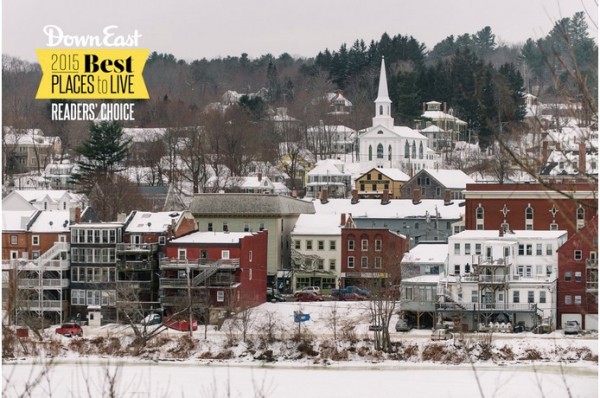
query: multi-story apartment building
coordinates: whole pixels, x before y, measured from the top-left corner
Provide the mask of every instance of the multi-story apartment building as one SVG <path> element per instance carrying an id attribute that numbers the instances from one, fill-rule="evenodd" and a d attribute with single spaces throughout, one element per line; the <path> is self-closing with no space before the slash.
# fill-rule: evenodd
<path id="1" fill-rule="evenodd" d="M 152 312 L 160 312 L 159 289 L 159 258 L 166 256 L 166 244 L 171 240 L 183 236 L 196 230 L 196 224 L 192 214 L 188 211 L 154 212 L 147 212 L 133 211 L 127 218 L 124 228 L 123 243 L 116 243 L 116 289 L 117 319 L 128 316 L 135 320 Z"/>
<path id="2" fill-rule="evenodd" d="M 598 226 L 597 217 L 589 222 L 558 249 L 558 270 L 559 268 L 557 295 L 558 313 L 558 327 L 563 327 L 567 320 L 576 320 L 585 330 L 598 330 Z"/>
<path id="3" fill-rule="evenodd" d="M 2 216 L 3 220 L 2 245 L 3 307 L 4 321 L 8 323 L 28 323 L 34 319 L 38 319 L 48 323 L 61 323 L 68 313 L 69 261 L 68 262 L 70 211 L 47 211 L 35 210 L 33 211 L 3 211 Z"/>
<path id="4" fill-rule="evenodd" d="M 439 300 L 435 308 L 437 325 L 446 319 L 453 319 L 469 330 L 484 330 L 489 327 L 490 322 L 514 326 L 518 324 L 532 328 L 544 323 L 555 329 L 557 306 L 556 297 L 558 265 L 558 256 L 557 251 L 567 240 L 567 231 L 494 231 L 466 230 L 449 238 L 448 247 L 448 262 L 445 275 L 439 281 L 437 295 Z"/>
<path id="5" fill-rule="evenodd" d="M 341 269 L 341 228 L 352 222 L 351 218 L 345 214 L 337 215 L 330 215 L 304 214 L 299 217 L 291 234 L 292 245 L 292 254 L 291 285 L 282 284 L 279 289 L 285 292 L 299 290 L 306 286 L 319 286 L 322 292 L 327 293 L 332 289 L 338 287 Z"/>
<path id="6" fill-rule="evenodd" d="M 195 232 L 170 241 L 166 246 L 166 256 L 160 260 L 160 299 L 166 317 L 175 319 L 180 318 L 184 320 L 189 316 L 188 308 L 192 309 L 193 317 L 197 320 L 215 322 L 223 317 L 225 312 L 264 303 L 266 299 L 267 275 L 267 256 L 268 230 L 257 232 Z"/>
<path id="7" fill-rule="evenodd" d="M 123 222 L 91 222 L 74 224 L 71 227 L 71 316 L 77 316 L 82 321 L 87 319 L 90 324 L 98 324 L 117 320 L 116 291 L 117 287 L 116 276 L 117 272 L 116 259 L 117 245 L 123 242 Z"/>

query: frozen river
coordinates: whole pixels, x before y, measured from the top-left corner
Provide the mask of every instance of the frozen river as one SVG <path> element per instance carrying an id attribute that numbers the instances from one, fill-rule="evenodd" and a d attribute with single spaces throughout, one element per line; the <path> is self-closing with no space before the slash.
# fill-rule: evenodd
<path id="1" fill-rule="evenodd" d="M 598 397 L 598 369 L 591 364 L 567 364 L 561 367 L 557 364 L 544 363 L 533 365 L 514 364 L 498 365 L 478 365 L 475 373 L 470 365 L 442 365 L 398 363 L 358 364 L 346 362 L 329 366 L 300 367 L 280 365 L 270 366 L 228 365 L 223 363 L 167 362 L 112 362 L 108 364 L 99 360 L 62 360 L 47 369 L 47 374 L 42 374 L 37 383 L 32 383 L 46 367 L 26 361 L 3 363 L 3 397 L 19 397 L 32 384 L 30 397 L 58 397 L 62 398 L 97 397 L 204 397 L 208 398 L 225 397 L 279 397 L 292 398 L 323 397 L 365 398 L 376 397 L 471 397 L 518 398 L 543 397 L 547 398 L 572 397 Z"/>

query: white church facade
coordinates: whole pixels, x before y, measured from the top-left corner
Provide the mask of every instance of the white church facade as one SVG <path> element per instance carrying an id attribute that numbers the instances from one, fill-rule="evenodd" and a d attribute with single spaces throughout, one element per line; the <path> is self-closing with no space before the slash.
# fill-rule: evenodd
<path id="1" fill-rule="evenodd" d="M 395 126 L 393 117 L 391 115 L 391 106 L 392 102 L 389 98 L 384 60 L 382 58 L 378 91 L 378 95 L 375 101 L 375 116 L 372 120 L 372 127 L 359 131 L 359 158 L 362 168 L 374 167 L 381 168 L 397 168 L 409 175 L 413 175 L 421 169 L 433 169 L 439 167 L 440 157 L 427 147 L 428 139 L 417 131 L 405 126 Z"/>

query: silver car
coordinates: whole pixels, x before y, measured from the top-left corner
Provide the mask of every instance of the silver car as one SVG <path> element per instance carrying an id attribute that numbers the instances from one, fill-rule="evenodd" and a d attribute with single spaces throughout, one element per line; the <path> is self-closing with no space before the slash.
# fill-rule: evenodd
<path id="1" fill-rule="evenodd" d="M 563 329 L 564 330 L 564 334 L 578 334 L 581 332 L 581 328 L 578 321 L 566 321 L 566 322 Z"/>

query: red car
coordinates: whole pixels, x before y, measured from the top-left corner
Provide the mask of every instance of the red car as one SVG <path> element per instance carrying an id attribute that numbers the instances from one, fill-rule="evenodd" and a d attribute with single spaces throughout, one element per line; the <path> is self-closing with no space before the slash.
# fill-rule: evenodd
<path id="1" fill-rule="evenodd" d="M 60 327 L 56 329 L 56 334 L 60 334 L 69 337 L 73 336 L 77 336 L 82 337 L 83 335 L 83 331 L 80 325 L 76 323 L 64 323 Z"/>
<path id="2" fill-rule="evenodd" d="M 163 322 L 164 326 L 168 327 L 168 328 L 180 331 L 188 331 L 190 330 L 189 321 L 187 320 L 176 320 L 168 319 Z M 198 324 L 196 320 L 192 320 L 192 328 L 191 326 L 192 331 L 196 331 L 198 328 Z"/>
<path id="3" fill-rule="evenodd" d="M 306 302 L 317 301 L 324 301 L 324 297 L 313 292 L 299 292 L 295 294 L 295 300 L 298 301 Z"/>
<path id="4" fill-rule="evenodd" d="M 367 297 L 360 295 L 356 293 L 351 293 L 345 292 L 338 296 L 338 300 L 341 301 L 364 301 Z"/>

